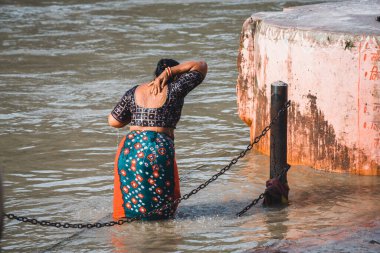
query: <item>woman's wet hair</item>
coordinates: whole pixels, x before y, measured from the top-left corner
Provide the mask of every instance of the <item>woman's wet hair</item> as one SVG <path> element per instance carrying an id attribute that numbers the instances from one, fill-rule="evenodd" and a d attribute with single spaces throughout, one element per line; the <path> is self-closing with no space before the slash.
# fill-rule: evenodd
<path id="1" fill-rule="evenodd" d="M 173 67 L 180 64 L 180 63 L 175 60 L 171 59 L 160 59 L 157 64 L 157 65 L 156 69 L 154 73 L 155 77 L 159 76 L 165 69 L 165 68 L 169 67 Z M 171 81 L 173 81 L 169 79 L 169 83 Z"/>

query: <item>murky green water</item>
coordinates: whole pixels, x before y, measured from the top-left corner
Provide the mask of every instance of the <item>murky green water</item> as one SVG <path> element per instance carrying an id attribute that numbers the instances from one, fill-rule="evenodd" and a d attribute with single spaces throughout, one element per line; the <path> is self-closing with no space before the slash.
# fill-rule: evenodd
<path id="1" fill-rule="evenodd" d="M 16 1 L 9 0 L 0 6 L 0 165 L 4 168 L 6 211 L 42 219 L 77 222 L 109 221 L 112 209 L 113 161 L 117 143 L 125 132 L 109 128 L 105 118 L 124 91 L 138 83 L 150 81 L 157 60 L 162 57 L 171 57 L 178 60 L 203 59 L 209 63 L 209 73 L 204 83 L 188 96 L 176 134 L 176 149 L 182 183 L 182 194 L 201 184 L 248 145 L 249 131 L 237 116 L 235 87 L 237 75 L 236 60 L 242 23 L 255 11 L 280 10 L 284 7 L 316 1 L 195 1 L 48 1 Z M 291 204 L 285 209 L 252 208 L 243 218 L 236 218 L 234 214 L 262 192 L 269 173 L 269 157 L 252 152 L 217 181 L 180 206 L 177 218 L 171 221 L 138 223 L 117 227 L 87 230 L 67 230 L 28 225 L 6 220 L 5 237 L 1 244 L 4 252 L 244 252 L 380 252 L 380 233 L 379 178 L 332 174 L 294 166 L 289 173 Z"/>

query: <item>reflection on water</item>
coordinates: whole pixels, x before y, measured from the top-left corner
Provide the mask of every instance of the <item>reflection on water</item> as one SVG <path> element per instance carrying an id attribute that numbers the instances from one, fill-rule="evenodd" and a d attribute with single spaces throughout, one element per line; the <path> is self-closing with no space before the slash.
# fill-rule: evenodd
<path id="1" fill-rule="evenodd" d="M 36 2 L 25 1 L 3 1 L 0 10 L 0 138 L 1 166 L 5 168 L 6 211 L 22 215 L 58 221 L 87 222 L 106 221 L 111 220 L 113 160 L 117 144 L 125 130 L 109 129 L 105 117 L 125 90 L 135 85 L 151 80 L 155 62 L 162 57 L 172 57 L 178 60 L 203 59 L 209 63 L 209 73 L 204 83 L 188 96 L 176 134 L 176 149 L 180 172 L 182 192 L 186 193 L 206 180 L 247 146 L 249 138 L 248 128 L 237 117 L 235 87 L 237 75 L 236 61 L 241 25 L 253 11 L 279 10 L 287 6 L 314 2 L 309 0 L 295 1 L 196 1 L 92 1 Z M 272 252 L 305 252 L 379 252 L 380 248 L 374 241 L 380 242 L 379 197 L 380 184 L 378 178 L 331 174 L 293 166 L 289 175 L 291 204 L 284 209 L 254 207 L 244 217 L 236 218 L 234 214 L 262 192 L 268 175 L 269 161 L 267 157 L 252 152 L 216 182 L 180 206 L 176 220 L 160 222 L 141 222 L 117 227 L 78 231 L 39 227 L 7 221 L 4 240 L 2 246 L 4 251 L 15 252 L 39 251 L 68 252 L 94 251 L 99 252 Z"/>

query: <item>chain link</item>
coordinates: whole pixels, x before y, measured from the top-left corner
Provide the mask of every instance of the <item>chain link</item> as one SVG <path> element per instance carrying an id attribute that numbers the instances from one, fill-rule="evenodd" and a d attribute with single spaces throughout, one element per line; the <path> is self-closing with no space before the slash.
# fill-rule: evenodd
<path id="1" fill-rule="evenodd" d="M 117 225 L 122 225 L 125 223 L 129 223 L 143 219 L 159 213 L 190 198 L 193 195 L 197 194 L 201 190 L 207 187 L 208 185 L 216 180 L 227 171 L 242 158 L 246 155 L 246 153 L 252 149 L 254 145 L 258 143 L 266 134 L 284 111 L 290 106 L 290 100 L 285 103 L 285 104 L 278 112 L 276 116 L 271 120 L 270 124 L 263 129 L 260 135 L 256 136 L 253 142 L 248 145 L 245 150 L 241 152 L 238 156 L 232 159 L 228 165 L 223 168 L 209 179 L 205 182 L 201 184 L 196 188 L 179 198 L 171 202 L 169 202 L 158 208 L 149 212 L 133 218 L 120 219 L 116 221 L 112 221 L 100 223 L 99 222 L 93 223 L 71 223 L 53 222 L 42 220 L 43 221 L 22 216 L 18 216 L 14 214 L 10 213 L 3 213 L 9 219 L 14 219 L 19 221 L 24 222 L 30 223 L 34 225 L 49 226 L 59 228 L 80 228 L 78 229 L 86 228 L 90 229 L 95 228 L 107 227 Z M 237 214 L 243 214 L 253 206 L 256 205 L 259 200 L 263 198 L 265 193 L 263 193 L 249 205 Z M 283 171 L 281 174 L 285 173 Z"/>
<path id="2" fill-rule="evenodd" d="M 261 193 L 258 198 L 255 199 L 241 211 L 236 214 L 239 218 L 241 216 L 246 212 L 252 207 L 257 204 L 260 200 L 264 198 L 265 194 L 265 192 L 263 193 Z"/>

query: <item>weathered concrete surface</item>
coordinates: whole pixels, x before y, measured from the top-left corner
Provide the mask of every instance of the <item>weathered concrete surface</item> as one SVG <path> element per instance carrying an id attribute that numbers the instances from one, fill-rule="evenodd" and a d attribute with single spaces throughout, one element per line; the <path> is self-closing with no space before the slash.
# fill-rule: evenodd
<path id="1" fill-rule="evenodd" d="M 292 102 L 288 117 L 288 161 L 292 164 L 304 164 L 318 169 L 366 175 L 380 175 L 380 58 L 380 23 L 375 20 L 380 14 L 380 0 L 368 0 L 320 4 L 286 9 L 282 12 L 256 13 L 246 20 L 242 29 L 238 61 L 239 74 L 237 84 L 238 106 L 240 118 L 250 126 L 251 140 L 269 123 L 270 84 L 279 80 L 289 83 L 289 98 Z M 269 138 L 267 136 L 256 148 L 269 155 Z"/>

